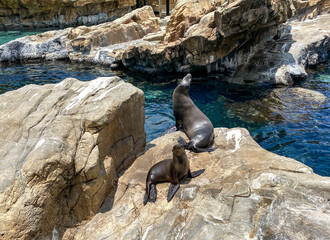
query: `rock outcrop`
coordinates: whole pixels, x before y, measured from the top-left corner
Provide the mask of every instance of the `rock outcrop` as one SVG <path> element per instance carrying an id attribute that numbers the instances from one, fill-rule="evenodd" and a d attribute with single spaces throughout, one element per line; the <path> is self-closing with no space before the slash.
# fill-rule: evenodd
<path id="1" fill-rule="evenodd" d="M 60 27 L 77 25 L 96 24 L 108 21 L 122 16 L 133 9 L 132 8 L 136 6 L 136 0 L 75 0 L 71 1 L 65 0 L 54 0 L 50 1 L 34 0 L 2 0 L 0 3 L 0 29 L 7 29 L 30 27 L 28 28 L 55 27 Z"/>
<path id="2" fill-rule="evenodd" d="M 0 47 L 0 62 L 36 59 L 59 59 L 68 58 L 74 61 L 80 61 L 97 63 L 109 65 L 115 68 L 124 66 L 128 69 L 150 73 L 161 72 L 194 72 L 198 74 L 214 74 L 220 79 L 245 84 L 254 84 L 265 83 L 281 85 L 292 85 L 295 79 L 303 78 L 307 75 L 305 68 L 326 61 L 328 52 L 330 48 L 330 28 L 328 23 L 330 19 L 330 4 L 324 0 L 303 2 L 299 1 L 257 1 L 247 0 L 225 1 L 206 1 L 202 0 L 194 1 L 180 0 L 176 5 L 169 20 L 156 18 L 151 7 L 147 6 L 138 9 L 113 22 L 91 27 L 83 26 L 35 36 L 18 39 Z M 317 18 L 303 22 L 299 20 L 318 16 Z"/>
<path id="3" fill-rule="evenodd" d="M 96 213 L 107 195 L 113 190 L 118 174 L 130 164 L 145 147 L 146 139 L 144 129 L 144 95 L 142 91 L 116 77 L 98 78 L 89 82 L 81 82 L 72 78 L 65 79 L 61 83 L 41 86 L 31 85 L 0 95 L 0 128 L 1 132 L 0 141 L 1 146 L 0 153 L 0 239 L 51 239 L 52 234 L 61 235 L 65 229 L 90 218 Z"/>
<path id="4" fill-rule="evenodd" d="M 196 178 L 184 181 L 172 201 L 168 203 L 166 199 L 169 183 L 157 184 L 158 197 L 156 203 L 149 203 L 144 207 L 143 202 L 147 172 L 153 164 L 164 159 L 172 157 L 171 148 L 176 144 L 179 136 L 186 137 L 181 131 L 169 134 L 150 142 L 145 153 L 138 158 L 119 179 L 117 189 L 104 203 L 100 211 L 90 222 L 75 229 L 67 230 L 62 239 L 227 239 L 327 239 L 330 233 L 330 205 L 329 201 L 330 187 L 330 178 L 314 174 L 310 168 L 295 160 L 277 155 L 262 149 L 251 137 L 246 129 L 238 128 L 231 129 L 217 128 L 215 132 L 215 145 L 217 149 L 210 153 L 197 153 L 188 152 L 188 156 L 192 170 L 206 169 L 204 173 Z"/>
<path id="5" fill-rule="evenodd" d="M 214 73 L 224 79 L 238 82 L 243 84 L 266 82 L 274 84 L 291 85 L 294 79 L 306 76 L 304 65 L 300 60 L 302 52 L 312 49 L 309 55 L 319 55 L 326 56 L 329 48 L 330 29 L 329 24 L 329 14 L 315 20 L 313 29 L 309 22 L 290 21 L 287 25 L 281 25 L 292 18 L 301 19 L 314 17 L 318 14 L 329 12 L 330 7 L 327 1 L 308 1 L 308 4 L 301 4 L 297 1 L 251 1 L 247 0 L 233 1 L 186 1 L 182 0 L 177 3 L 167 24 L 165 38 L 157 47 L 143 45 L 139 45 L 126 49 L 122 61 L 126 67 L 139 69 L 143 68 L 147 71 L 156 67 L 158 71 L 181 72 Z M 300 51 L 291 52 L 291 46 L 296 41 L 295 47 Z M 317 50 L 309 46 L 319 46 Z"/>
<path id="6" fill-rule="evenodd" d="M 100 24 L 101 25 L 88 27 L 84 26 L 55 31 L 51 31 L 33 36 L 28 36 L 14 40 L 0 47 L 0 62 L 7 62 L 37 60 L 51 60 L 70 59 L 73 61 L 103 63 L 101 64 L 112 64 L 117 58 L 120 62 L 122 52 L 130 44 L 144 41 L 141 39 L 151 33 L 159 32 L 160 28 L 160 19 L 155 17 L 153 10 L 150 5 L 133 11 L 122 17 L 112 22 Z"/>

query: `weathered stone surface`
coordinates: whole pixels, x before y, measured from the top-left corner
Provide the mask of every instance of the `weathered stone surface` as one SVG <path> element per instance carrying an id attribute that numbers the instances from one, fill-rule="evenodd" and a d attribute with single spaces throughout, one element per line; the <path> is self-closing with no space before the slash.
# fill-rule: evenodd
<path id="1" fill-rule="evenodd" d="M 35 27 L 43 27 L 68 26 L 77 25 L 96 24 L 108 21 L 118 17 L 120 17 L 130 11 L 136 4 L 136 0 L 72 0 L 74 1 L 66 0 L 54 0 L 50 1 L 32 0 L 2 0 L 0 3 L 0 29 L 12 28 Z"/>
<path id="2" fill-rule="evenodd" d="M 147 6 L 133 11 L 118 19 L 112 22 L 100 24 L 101 25 L 88 27 L 84 26 L 55 31 L 51 31 L 33 36 L 29 36 L 21 38 L 0 46 L 0 62 L 26 61 L 30 60 L 43 59 L 48 60 L 69 59 L 73 61 L 100 63 L 110 65 L 116 60 L 121 58 L 122 52 L 129 46 L 137 41 L 142 41 L 151 44 L 149 41 L 143 41 L 142 38 L 151 33 L 159 32 L 160 28 L 160 19 L 156 18 L 151 7 Z"/>
<path id="3" fill-rule="evenodd" d="M 53 231 L 61 235 L 65 229 L 91 217 L 97 212 L 104 199 L 113 188 L 119 172 L 134 160 L 139 153 L 144 150 L 146 139 L 144 129 L 144 96 L 142 91 L 116 77 L 109 78 L 98 78 L 89 82 L 81 82 L 75 79 L 69 78 L 57 84 L 40 86 L 29 85 L 17 90 L 0 95 L 0 128 L 1 132 L 0 141 L 1 146 L 0 153 L 0 236 L 4 239 L 50 239 Z"/>
<path id="4" fill-rule="evenodd" d="M 76 61 L 88 61 L 99 62 L 100 57 L 104 62 L 104 58 L 108 58 L 110 64 L 116 59 L 121 58 L 120 54 L 124 45 L 120 45 L 120 44 L 141 39 L 148 34 L 156 32 L 160 30 L 160 19 L 155 17 L 153 10 L 150 6 L 148 6 L 135 10 L 116 20 L 110 23 L 105 23 L 97 26 L 87 27 L 84 26 L 72 29 L 67 36 L 70 41 L 68 45 L 70 59 Z M 121 47 L 116 48 L 117 45 Z"/>
<path id="5" fill-rule="evenodd" d="M 322 16 L 311 22 L 304 22 L 292 21 L 285 25 L 280 25 L 295 15 L 298 19 L 314 17 L 318 14 L 329 12 L 329 4 L 324 1 L 310 1 L 306 4 L 300 4 L 296 1 L 250 1 L 246 0 L 236 1 L 182 1 L 178 2 L 167 25 L 165 41 L 157 46 L 136 46 L 127 49 L 123 55 L 123 63 L 127 68 L 146 69 L 156 66 L 159 71 L 190 72 L 201 72 L 223 74 L 219 78 L 240 83 L 268 83 L 282 85 L 291 85 L 296 78 L 302 78 L 306 76 L 305 65 L 301 60 L 303 52 L 309 51 L 308 55 L 324 61 L 326 57 L 329 46 L 330 31 L 329 26 L 329 15 Z"/>
<path id="6" fill-rule="evenodd" d="M 4 45 L 0 46 L 0 61 L 3 62 L 26 61 L 33 60 L 59 60 L 68 58 L 68 51 L 66 46 L 67 42 L 67 36 L 70 30 L 70 28 L 62 30 L 51 31 L 36 35 L 32 36 L 28 36 L 14 40 Z"/>
<path id="7" fill-rule="evenodd" d="M 313 173 L 311 169 L 298 161 L 271 153 L 261 148 L 251 137 L 246 129 L 238 128 L 231 129 L 219 128 L 215 130 L 215 144 L 217 148 L 214 152 L 196 154 L 188 151 L 192 171 L 205 168 L 205 172 L 196 178 L 184 182 L 170 203 L 167 203 L 166 199 L 169 183 L 157 184 L 158 197 L 155 204 L 149 203 L 143 206 L 143 199 L 145 188 L 145 181 L 149 168 L 155 163 L 167 158 L 171 158 L 171 148 L 176 144 L 179 136 L 186 137 L 183 133 L 177 132 L 166 135 L 153 141 L 147 146 L 148 150 L 135 161 L 130 167 L 119 179 L 117 189 L 108 200 L 111 204 L 84 226 L 66 232 L 62 239 L 218 239 L 327 239 L 330 233 L 330 204 L 328 199 L 330 191 L 330 178 L 319 176 Z"/>
<path id="8" fill-rule="evenodd" d="M 201 74 L 213 74 L 221 80 L 232 81 L 243 84 L 259 84 L 263 83 L 281 85 L 292 85 L 295 80 L 307 76 L 305 68 L 327 60 L 327 54 L 330 47 L 330 14 L 325 14 L 304 22 L 300 22 L 296 19 L 313 17 L 318 14 L 329 12 L 330 7 L 326 0 L 310 1 L 306 4 L 301 4 L 297 1 L 258 1 L 246 0 L 224 1 L 206 1 L 202 0 L 194 1 L 181 0 L 177 4 L 168 21 L 156 18 L 151 7 L 147 6 L 137 9 L 121 18 L 110 23 L 106 23 L 91 27 L 82 26 L 77 28 L 66 29 L 55 34 L 40 34 L 36 37 L 27 37 L 13 41 L 0 47 L 0 62 L 34 59 L 59 59 L 68 58 L 73 61 L 100 63 L 117 68 L 121 66 L 134 70 L 153 74 L 157 72 L 195 72 Z M 166 23 L 166 28 L 161 26 Z"/>

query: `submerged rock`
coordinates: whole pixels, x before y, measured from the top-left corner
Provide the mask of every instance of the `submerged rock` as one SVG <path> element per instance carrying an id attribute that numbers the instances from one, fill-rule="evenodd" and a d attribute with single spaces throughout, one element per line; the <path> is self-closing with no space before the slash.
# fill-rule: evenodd
<path id="1" fill-rule="evenodd" d="M 166 199 L 169 183 L 157 184 L 158 195 L 156 203 L 143 206 L 143 198 L 145 191 L 145 182 L 148 170 L 156 162 L 172 157 L 171 148 L 176 144 L 179 136 L 186 137 L 182 132 L 168 134 L 149 143 L 146 150 L 125 172 L 119 179 L 117 188 L 105 202 L 101 212 L 94 216 L 90 222 L 76 229 L 69 229 L 64 235 L 63 239 L 191 239 L 295 239 L 326 239 L 330 233 L 330 220 L 329 216 L 330 206 L 328 197 L 330 192 L 330 178 L 315 175 L 310 168 L 295 160 L 277 155 L 262 149 L 251 137 L 246 129 L 238 128 L 231 129 L 217 128 L 215 132 L 215 151 L 210 153 L 197 153 L 187 152 L 192 171 L 205 168 L 203 175 L 185 181 L 169 204 Z"/>
<path id="2" fill-rule="evenodd" d="M 308 117 L 310 117 L 310 110 L 320 108 L 327 98 L 325 95 L 316 91 L 298 87 L 292 87 L 288 88 L 276 88 L 269 91 L 263 95 L 252 100 L 243 101 L 227 104 L 227 110 L 245 121 L 249 121 L 257 123 L 262 122 L 285 121 L 294 123 L 295 122 L 299 122 Z"/>
<path id="3" fill-rule="evenodd" d="M 127 167 L 145 147 L 146 139 L 144 129 L 144 96 L 142 91 L 116 77 L 98 78 L 89 82 L 82 82 L 72 78 L 65 79 L 60 83 L 41 86 L 31 85 L 0 95 L 0 128 L 1 132 L 0 141 L 1 146 L 0 153 L 0 236 L 4 239 L 50 239 L 53 232 L 61 235 L 65 229 L 92 217 L 98 210 L 107 195 L 113 190 L 117 176 L 121 170 Z"/>

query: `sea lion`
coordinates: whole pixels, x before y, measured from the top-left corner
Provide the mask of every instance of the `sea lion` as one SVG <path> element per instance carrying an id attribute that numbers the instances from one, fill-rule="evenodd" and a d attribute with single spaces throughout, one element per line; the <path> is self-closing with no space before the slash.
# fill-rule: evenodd
<path id="1" fill-rule="evenodd" d="M 195 152 L 209 152 L 215 150 L 215 148 L 211 148 L 213 144 L 214 138 L 214 128 L 212 123 L 209 119 L 194 103 L 190 97 L 189 94 L 190 85 L 192 77 L 191 74 L 187 74 L 175 89 L 173 93 L 173 107 L 174 115 L 176 119 L 176 127 L 178 131 L 181 127 L 191 141 L 188 143 L 182 138 L 180 138 L 179 143 L 187 149 L 191 150 Z"/>
<path id="2" fill-rule="evenodd" d="M 167 199 L 168 203 L 173 197 L 176 192 L 180 186 L 179 182 L 187 177 L 193 178 L 198 176 L 203 173 L 206 169 L 203 169 L 193 172 L 190 171 L 190 166 L 188 158 L 186 154 L 183 146 L 179 145 L 175 145 L 172 150 L 173 154 L 173 158 L 164 160 L 157 163 L 151 167 L 148 173 L 146 180 L 146 192 L 144 198 L 144 205 L 146 205 L 148 201 L 152 202 L 156 202 L 157 194 L 156 185 L 157 183 L 169 181 L 171 184 L 168 191 Z"/>

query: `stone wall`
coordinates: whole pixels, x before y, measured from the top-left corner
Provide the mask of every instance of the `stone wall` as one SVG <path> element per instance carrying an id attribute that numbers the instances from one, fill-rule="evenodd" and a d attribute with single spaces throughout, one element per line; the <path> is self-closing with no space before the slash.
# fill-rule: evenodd
<path id="1" fill-rule="evenodd" d="M 72 1 L 62 0 L 45 1 L 41 0 L 4 0 L 0 2 L 0 29 L 8 29 L 28 27 L 31 28 L 54 27 L 62 27 L 76 25 L 96 24 L 108 21 L 120 17 L 133 9 L 136 5 L 136 0 L 98 0 L 94 1 L 88 0 L 76 0 Z"/>
<path id="2" fill-rule="evenodd" d="M 130 164 L 145 147 L 146 139 L 144 129 L 144 95 L 142 91 L 116 77 L 100 78 L 87 82 L 83 82 L 70 78 L 64 80 L 60 83 L 41 86 L 31 85 L 0 95 L 0 129 L 2 133 L 0 137 L 1 148 L 0 153 L 0 239 L 51 239 L 52 234 L 62 234 L 64 230 L 92 217 L 97 213 L 106 196 L 115 189 L 118 174 Z"/>

